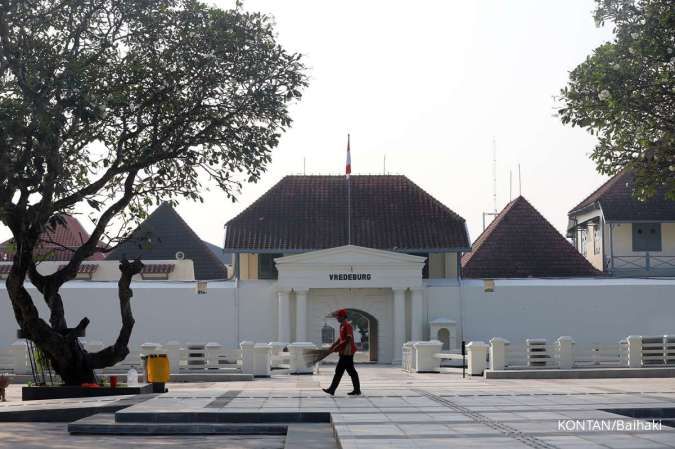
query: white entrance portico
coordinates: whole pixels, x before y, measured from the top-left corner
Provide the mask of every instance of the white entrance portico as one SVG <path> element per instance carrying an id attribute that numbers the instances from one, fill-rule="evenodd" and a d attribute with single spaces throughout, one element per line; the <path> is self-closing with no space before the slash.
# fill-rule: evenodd
<path id="1" fill-rule="evenodd" d="M 280 341 L 312 341 L 320 344 L 321 319 L 337 308 L 351 308 L 361 310 L 373 316 L 379 323 L 377 341 L 379 349 L 378 361 L 398 363 L 401 358 L 401 347 L 406 340 L 422 340 L 424 316 L 424 294 L 422 276 L 425 258 L 406 254 L 349 245 L 282 257 L 275 259 L 278 275 L 278 337 Z M 406 303 L 409 299 L 410 317 L 406 316 Z M 291 313 L 294 307 L 295 316 L 293 321 Z M 292 332 L 292 321 L 296 329 Z M 295 304 L 290 300 L 295 296 Z"/>

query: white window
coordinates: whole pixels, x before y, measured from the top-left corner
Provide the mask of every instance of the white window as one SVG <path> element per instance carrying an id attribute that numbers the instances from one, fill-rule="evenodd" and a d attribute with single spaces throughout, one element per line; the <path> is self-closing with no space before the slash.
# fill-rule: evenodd
<path id="1" fill-rule="evenodd" d="M 581 254 L 586 255 L 587 253 L 587 234 L 588 236 L 587 228 L 584 228 L 580 230 L 580 245 L 579 250 Z"/>
<path id="2" fill-rule="evenodd" d="M 594 250 L 594 254 L 596 255 L 601 253 L 601 240 L 600 225 L 595 225 L 593 228 L 593 236 Z"/>

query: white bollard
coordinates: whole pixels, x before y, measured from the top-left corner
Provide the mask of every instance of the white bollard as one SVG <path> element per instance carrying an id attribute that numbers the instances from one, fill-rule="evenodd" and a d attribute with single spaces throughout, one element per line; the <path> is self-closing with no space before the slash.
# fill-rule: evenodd
<path id="1" fill-rule="evenodd" d="M 163 348 L 166 353 L 169 360 L 170 373 L 180 373 L 180 364 L 181 346 L 179 342 L 175 341 L 170 341 L 165 344 Z"/>
<path id="2" fill-rule="evenodd" d="M 558 347 L 558 353 L 559 369 L 572 369 L 574 365 L 574 347 L 575 343 L 571 336 L 562 336 L 557 339 Z"/>
<path id="3" fill-rule="evenodd" d="M 240 347 L 242 352 L 242 363 L 241 370 L 243 374 L 254 374 L 255 369 L 254 358 L 254 351 L 255 343 L 251 341 L 244 341 L 240 343 Z"/>
<path id="4" fill-rule="evenodd" d="M 207 370 L 215 370 L 219 369 L 219 357 L 223 352 L 223 345 L 216 342 L 210 342 L 205 345 L 206 367 Z"/>
<path id="5" fill-rule="evenodd" d="M 495 337 L 490 340 L 490 369 L 494 371 L 495 370 L 504 370 L 506 367 L 506 355 L 507 347 L 510 343 L 509 341 L 503 338 L 499 337 Z"/>
<path id="6" fill-rule="evenodd" d="M 279 368 L 283 362 L 282 357 L 284 347 L 286 347 L 286 344 L 282 342 L 270 342 L 269 344 L 272 349 L 272 368 Z"/>
<path id="7" fill-rule="evenodd" d="M 415 362 L 416 364 L 414 349 L 414 342 L 409 341 L 402 344 L 402 366 L 403 370 L 410 373 L 415 372 Z"/>
<path id="8" fill-rule="evenodd" d="M 466 345 L 467 355 L 467 370 L 469 375 L 483 375 L 484 372 L 487 366 L 487 358 L 488 346 L 485 342 L 479 341 L 471 341 Z"/>
<path id="9" fill-rule="evenodd" d="M 313 373 L 314 367 L 312 366 L 307 367 L 304 363 L 303 352 L 306 349 L 317 349 L 316 345 L 310 342 L 295 342 L 288 345 L 288 349 L 290 358 L 290 374 L 309 374 Z"/>
<path id="10" fill-rule="evenodd" d="M 158 353 L 161 348 L 161 344 L 149 342 L 145 342 L 147 343 L 144 343 L 140 346 L 141 350 L 141 355 L 146 355 Z"/>
<path id="11" fill-rule="evenodd" d="M 271 377 L 271 357 L 272 347 L 268 344 L 261 343 L 255 345 L 253 350 L 254 354 L 254 371 L 253 373 L 255 377 Z"/>
<path id="12" fill-rule="evenodd" d="M 627 338 L 628 360 L 628 366 L 631 368 L 642 368 L 642 336 L 638 336 L 632 335 Z"/>
<path id="13" fill-rule="evenodd" d="M 440 359 L 433 356 L 442 350 L 443 344 L 441 341 L 435 340 L 430 341 L 422 341 L 413 343 L 415 359 L 415 372 L 421 373 L 422 372 L 436 372 L 440 371 Z"/>
<path id="14" fill-rule="evenodd" d="M 27 361 L 27 357 L 26 340 L 17 340 L 10 346 L 9 350 L 12 355 L 13 363 L 13 369 L 15 374 L 25 374 L 30 372 Z"/>

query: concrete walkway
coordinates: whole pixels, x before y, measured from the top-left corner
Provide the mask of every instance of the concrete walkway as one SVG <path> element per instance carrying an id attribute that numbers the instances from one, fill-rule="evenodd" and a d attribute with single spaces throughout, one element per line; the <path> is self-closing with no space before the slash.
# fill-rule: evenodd
<path id="1" fill-rule="evenodd" d="M 330 424 L 319 432 L 332 431 L 341 449 L 482 447 L 495 448 L 671 448 L 675 448 L 675 429 L 667 426 L 652 430 L 639 421 L 607 411 L 619 409 L 641 410 L 648 416 L 664 409 L 675 410 L 675 379 L 486 380 L 482 378 L 464 379 L 458 374 L 407 374 L 396 368 L 380 366 L 360 366 L 364 396 L 356 398 L 345 396 L 352 389 L 347 376 L 335 398 L 324 394 L 319 387 L 328 385 L 331 377 L 330 367 L 323 368 L 318 376 L 277 376 L 252 382 L 232 382 L 224 384 L 169 384 L 169 393 L 136 404 L 116 414 L 123 421 L 133 421 L 139 417 L 156 416 L 158 421 L 170 422 L 188 414 L 216 422 L 227 422 L 231 417 L 248 415 L 258 421 L 260 415 L 292 416 L 315 413 L 329 415 Z M 285 447 L 319 447 L 309 439 L 294 437 L 299 442 Z M 126 437 L 120 437 L 120 447 L 127 446 Z M 150 442 L 159 437 L 144 437 Z M 62 435 L 67 439 L 81 437 Z"/>

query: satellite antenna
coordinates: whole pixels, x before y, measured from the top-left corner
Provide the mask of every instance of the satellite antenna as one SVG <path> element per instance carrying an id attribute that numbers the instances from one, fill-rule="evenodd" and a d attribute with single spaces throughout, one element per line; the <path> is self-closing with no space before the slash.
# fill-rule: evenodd
<path id="1" fill-rule="evenodd" d="M 492 163 L 492 173 L 493 195 L 492 193 L 493 201 L 493 208 L 492 212 L 483 212 L 483 231 L 486 227 L 486 217 L 494 217 L 498 216 L 497 209 L 497 158 L 496 140 L 493 136 L 492 143 L 492 154 L 493 158 Z"/>

